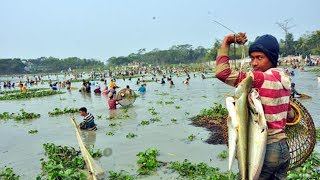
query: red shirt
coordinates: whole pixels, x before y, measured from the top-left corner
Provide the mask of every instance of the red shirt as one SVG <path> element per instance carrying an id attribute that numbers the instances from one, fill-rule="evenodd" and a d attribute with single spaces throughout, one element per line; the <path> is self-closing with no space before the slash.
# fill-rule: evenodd
<path id="1" fill-rule="evenodd" d="M 117 99 L 112 99 L 114 98 L 108 100 L 109 109 L 111 110 L 116 109 L 116 107 L 117 103 L 115 103 L 119 100 Z"/>

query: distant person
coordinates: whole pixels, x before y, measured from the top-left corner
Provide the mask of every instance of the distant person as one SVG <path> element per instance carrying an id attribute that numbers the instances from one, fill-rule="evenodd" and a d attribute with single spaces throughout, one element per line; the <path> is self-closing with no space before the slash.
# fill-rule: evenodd
<path id="1" fill-rule="evenodd" d="M 145 93 L 146 92 L 146 88 L 144 84 L 141 84 L 141 85 L 138 90 L 140 93 Z"/>
<path id="2" fill-rule="evenodd" d="M 163 79 L 162 77 L 161 84 L 165 84 L 165 82 L 164 77 Z"/>
<path id="3" fill-rule="evenodd" d="M 68 80 L 66 82 L 66 87 L 69 91 L 71 88 L 71 82 L 72 81 Z"/>
<path id="4" fill-rule="evenodd" d="M 188 85 L 189 83 L 189 78 L 190 80 L 189 76 L 187 79 L 183 81 L 183 83 Z"/>
<path id="5" fill-rule="evenodd" d="M 108 94 L 108 86 L 106 86 L 104 90 L 101 92 L 104 94 Z"/>
<path id="6" fill-rule="evenodd" d="M 101 94 L 101 90 L 100 87 L 97 87 L 94 91 L 95 94 Z"/>
<path id="7" fill-rule="evenodd" d="M 116 87 L 116 84 L 114 80 L 111 80 L 110 84 L 109 85 L 110 88 Z"/>
<path id="8" fill-rule="evenodd" d="M 21 89 L 21 93 L 26 94 L 27 93 L 27 89 L 25 85 L 22 84 L 20 85 Z"/>
<path id="9" fill-rule="evenodd" d="M 78 126 L 80 129 L 85 130 L 93 131 L 97 130 L 96 124 L 95 124 L 94 120 L 94 116 L 90 113 L 87 112 L 87 108 L 83 107 L 82 107 L 79 109 L 80 115 L 84 117 L 83 122 L 81 122 Z"/>
<path id="10" fill-rule="evenodd" d="M 301 94 L 296 91 L 295 87 L 295 83 L 291 83 L 291 90 L 290 97 L 294 98 L 296 94 L 297 95 L 300 97 L 301 97 Z"/>
<path id="11" fill-rule="evenodd" d="M 170 87 L 173 87 L 174 85 L 174 83 L 172 79 L 170 81 Z"/>
<path id="12" fill-rule="evenodd" d="M 118 101 L 122 99 L 120 99 L 114 98 L 114 96 L 112 92 L 109 92 L 108 97 L 109 98 L 108 102 L 109 110 L 114 110 L 118 108 L 116 106 L 118 105 Z"/>

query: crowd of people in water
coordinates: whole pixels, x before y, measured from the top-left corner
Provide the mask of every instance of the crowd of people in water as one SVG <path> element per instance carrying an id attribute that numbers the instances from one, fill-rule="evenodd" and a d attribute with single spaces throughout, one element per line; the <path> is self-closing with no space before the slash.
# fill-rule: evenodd
<path id="1" fill-rule="evenodd" d="M 140 67 L 130 70 L 119 69 L 115 72 L 110 71 L 102 73 L 91 72 L 89 75 L 84 73 L 71 73 L 73 74 L 64 73 L 64 77 L 65 81 L 59 81 L 59 76 L 61 80 L 61 74 L 35 75 L 24 75 L 26 76 L 19 75 L 15 77 L 13 75 L 12 79 L 17 79 L 16 81 L 12 80 L 4 81 L 0 82 L 0 90 L 8 90 L 18 88 L 20 89 L 21 93 L 27 93 L 27 88 L 40 84 L 46 86 L 46 82 L 49 88 L 55 91 L 63 89 L 72 90 L 78 89 L 79 92 L 84 93 L 90 93 L 93 91 L 94 94 L 105 94 L 108 100 L 108 105 L 110 110 L 115 110 L 123 97 L 121 95 L 117 97 L 117 89 L 121 87 L 116 85 L 116 80 L 131 81 L 136 78 L 135 84 L 139 86 L 139 87 L 136 91 L 143 94 L 146 93 L 146 88 L 147 82 L 155 82 L 164 85 L 168 83 L 170 87 L 174 87 L 175 84 L 173 80 L 175 75 L 178 77 L 183 76 L 187 77 L 181 82 L 187 86 L 190 82 L 190 71 L 186 68 L 175 69 L 173 68 L 165 68 L 161 70 L 160 68 L 154 68 Z M 83 107 L 79 109 L 80 114 L 84 117 L 84 121 L 78 126 L 82 129 L 96 130 L 97 129 L 94 123 L 94 116 L 87 112 L 87 108 Z M 299 67 L 293 64 L 290 69 L 285 67 L 285 71 L 289 76 L 294 77 L 296 68 L 303 72 L 304 68 L 300 66 Z M 299 97 L 302 95 L 295 88 L 296 83 L 291 83 L 291 97 Z M 192 71 L 193 72 L 198 72 L 200 71 L 202 79 L 206 79 L 206 72 L 205 68 L 200 68 Z M 81 82 L 81 87 L 72 87 L 72 81 Z M 131 95 L 133 90 L 127 85 L 125 89 Z M 196 78 L 196 73 L 194 73 L 192 77 Z"/>

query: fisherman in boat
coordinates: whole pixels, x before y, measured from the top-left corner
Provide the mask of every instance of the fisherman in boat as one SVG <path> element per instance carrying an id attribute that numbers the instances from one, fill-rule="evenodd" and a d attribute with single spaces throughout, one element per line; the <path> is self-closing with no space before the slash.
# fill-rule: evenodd
<path id="1" fill-rule="evenodd" d="M 222 42 L 221 47 L 218 51 L 218 55 L 216 61 L 216 77 L 223 82 L 229 85 L 236 87 L 245 78 L 250 75 L 253 77 L 253 81 L 252 88 L 256 88 L 258 91 L 260 96 L 268 127 L 268 131 L 266 151 L 261 173 L 259 179 L 286 179 L 288 169 L 290 162 L 290 158 L 289 147 L 287 143 L 287 138 L 285 130 L 286 121 L 294 119 L 294 112 L 289 103 L 290 91 L 290 79 L 281 68 L 276 68 L 278 64 L 279 50 L 279 43 L 275 37 L 267 34 L 259 37 L 249 46 L 249 55 L 251 59 L 251 64 L 253 68 L 253 72 L 245 72 L 232 70 L 229 61 L 229 50 L 232 43 L 243 45 L 247 42 L 247 38 L 246 33 L 240 33 L 227 35 Z"/>

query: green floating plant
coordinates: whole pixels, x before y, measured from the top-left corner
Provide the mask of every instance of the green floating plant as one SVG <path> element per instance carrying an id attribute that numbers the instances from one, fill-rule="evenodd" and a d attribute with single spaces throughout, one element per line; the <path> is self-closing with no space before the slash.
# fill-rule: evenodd
<path id="1" fill-rule="evenodd" d="M 138 171 L 140 175 L 148 175 L 156 171 L 157 167 L 161 166 L 160 165 L 160 162 L 156 159 L 159 154 L 159 150 L 158 150 L 155 148 L 149 148 L 144 152 L 140 152 L 137 154 L 138 158 L 137 165 L 138 163 Z"/>
<path id="2" fill-rule="evenodd" d="M 290 180 L 310 179 L 319 179 L 320 175 L 320 158 L 319 154 L 314 152 L 314 154 L 313 152 L 306 161 L 306 162 L 301 165 L 301 166 L 296 168 L 296 169 L 289 171 L 288 172 L 287 179 Z"/>
<path id="3" fill-rule="evenodd" d="M 150 123 L 150 121 L 144 120 L 143 121 L 142 120 L 140 124 L 143 125 L 149 125 Z"/>
<path id="4" fill-rule="evenodd" d="M 192 141 L 197 137 L 193 134 L 192 134 L 188 136 L 188 140 L 191 141 Z"/>
<path id="5" fill-rule="evenodd" d="M 137 137 L 137 135 L 133 133 L 128 133 L 126 136 L 126 138 L 131 139 Z"/>
<path id="6" fill-rule="evenodd" d="M 24 120 L 26 120 L 38 118 L 40 117 L 40 114 L 33 113 L 29 113 L 24 110 L 25 109 L 20 109 L 20 113 L 12 113 L 10 114 L 9 112 L 5 112 L 1 114 L 0 115 L 0 119 L 5 119 L 5 120 L 9 119 L 13 119 L 17 121 Z"/>
<path id="7" fill-rule="evenodd" d="M 5 166 L 4 168 L 0 170 L 0 179 L 3 180 L 1 179 L 6 180 L 19 180 L 20 176 L 19 175 L 15 175 L 17 174 L 13 171 L 13 168 L 7 167 Z"/>
<path id="8" fill-rule="evenodd" d="M 45 143 L 43 145 L 45 152 L 46 157 L 47 155 L 47 159 L 46 161 L 43 157 L 41 160 L 42 170 L 42 174 L 38 175 L 37 180 L 46 179 L 78 179 L 83 180 L 87 179 L 86 174 L 82 171 L 85 167 L 85 163 L 84 159 L 80 156 L 80 151 L 76 151 L 74 148 L 66 146 L 56 146 L 55 144 L 51 143 Z"/>
<path id="9" fill-rule="evenodd" d="M 30 134 L 34 134 L 38 133 L 38 130 L 29 130 L 28 133 Z"/>
<path id="10" fill-rule="evenodd" d="M 114 136 L 114 133 L 110 131 L 105 133 L 107 134 L 106 135 L 110 136 Z"/>
<path id="11" fill-rule="evenodd" d="M 113 180 L 133 180 L 135 179 L 134 176 L 130 175 L 128 175 L 128 173 L 123 170 L 119 172 L 111 171 L 109 171 L 109 174 L 108 179 Z"/>
<path id="12" fill-rule="evenodd" d="M 227 158 L 228 154 L 229 153 L 225 150 L 223 151 L 219 154 L 218 153 L 218 158 L 221 160 L 223 160 Z"/>
<path id="13" fill-rule="evenodd" d="M 172 118 L 171 121 L 171 122 L 175 122 L 173 123 L 177 122 L 177 119 L 176 118 Z"/>
<path id="14" fill-rule="evenodd" d="M 19 92 L 10 94 L 5 94 L 2 96 L 0 96 L 0 100 L 12 100 L 27 99 L 39 97 L 49 96 L 57 94 L 61 94 L 66 93 L 61 91 L 44 90 L 42 91 L 38 91 L 23 93 Z"/>
<path id="15" fill-rule="evenodd" d="M 75 113 L 79 112 L 78 108 L 64 108 L 63 110 L 59 108 L 55 108 L 52 112 L 48 112 L 49 115 L 52 116 L 56 116 L 64 114 Z"/>
<path id="16" fill-rule="evenodd" d="M 202 162 L 198 164 L 192 163 L 186 159 L 182 162 L 174 161 L 176 162 L 170 162 L 169 166 L 169 170 L 170 169 L 179 173 L 179 175 L 183 177 L 183 178 L 192 179 L 211 179 L 228 180 L 229 178 L 229 174 L 220 172 L 219 168 L 215 168 L 207 165 L 207 164 Z M 237 179 L 237 175 L 235 175 L 231 173 L 230 179 Z"/>
<path id="17" fill-rule="evenodd" d="M 151 118 L 150 120 L 152 123 L 159 122 L 161 121 L 159 117 L 154 117 L 156 118 Z"/>

